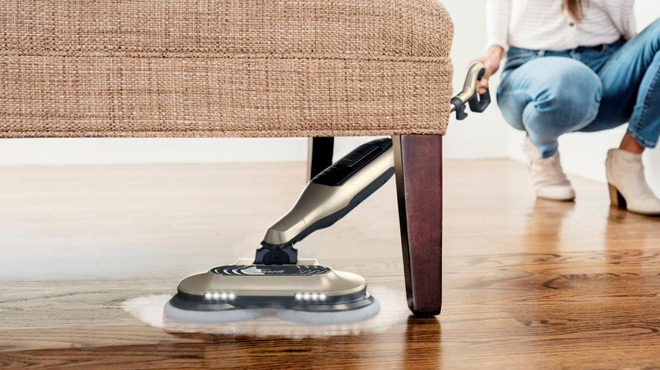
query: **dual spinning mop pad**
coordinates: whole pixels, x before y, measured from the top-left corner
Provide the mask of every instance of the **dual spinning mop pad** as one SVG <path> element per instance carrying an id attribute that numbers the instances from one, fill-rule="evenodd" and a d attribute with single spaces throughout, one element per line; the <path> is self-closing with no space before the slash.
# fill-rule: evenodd
<path id="1" fill-rule="evenodd" d="M 367 290 L 366 279 L 354 273 L 337 271 L 320 264 L 314 259 L 298 259 L 296 250 L 293 245 L 315 231 L 333 225 L 387 182 L 394 173 L 394 159 L 391 139 L 378 139 L 360 146 L 313 178 L 307 185 L 291 210 L 269 228 L 254 259 L 240 259 L 233 264 L 215 267 L 206 272 L 184 278 L 179 284 L 177 294 L 165 305 L 164 314 L 171 320 L 196 323 L 222 323 L 248 320 L 272 313 L 283 320 L 312 324 L 334 324 L 361 321 L 376 315 L 380 309 L 379 303 Z M 488 92 L 480 96 L 476 93 L 477 83 L 484 74 L 483 64 L 475 63 L 469 70 L 463 91 L 451 100 L 451 111 L 456 112 L 458 120 L 466 117 L 465 104 L 469 103 L 471 110 L 481 113 L 490 102 Z"/>
<path id="2" fill-rule="evenodd" d="M 320 265 L 314 260 L 300 259 L 296 265 L 255 265 L 248 259 L 240 259 L 233 265 L 220 266 L 212 269 L 208 272 L 188 277 L 180 283 L 177 295 L 170 300 L 165 308 L 166 316 L 177 321 L 200 323 L 219 323 L 250 320 L 268 314 L 290 321 L 313 324 L 330 324 L 360 321 L 376 315 L 380 309 L 378 302 L 366 290 L 366 281 L 361 276 L 347 272 L 335 271 L 328 267 Z"/>

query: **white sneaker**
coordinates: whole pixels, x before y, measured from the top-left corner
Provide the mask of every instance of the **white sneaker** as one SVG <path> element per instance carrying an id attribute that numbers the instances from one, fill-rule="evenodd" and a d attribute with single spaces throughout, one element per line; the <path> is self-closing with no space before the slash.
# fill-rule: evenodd
<path id="1" fill-rule="evenodd" d="M 538 150 L 527 136 L 523 144 L 523 149 L 527 157 L 533 184 L 537 197 L 542 198 L 561 201 L 569 201 L 575 199 L 575 192 L 570 182 L 565 175 L 561 166 L 559 153 L 554 154 L 551 158 L 542 158 Z"/>
<path id="2" fill-rule="evenodd" d="M 618 149 L 609 149 L 606 161 L 606 174 L 609 187 L 611 204 L 632 212 L 645 215 L 660 215 L 660 201 L 647 184 L 644 173 L 644 167 L 642 161 L 642 155 L 629 152 Z"/>

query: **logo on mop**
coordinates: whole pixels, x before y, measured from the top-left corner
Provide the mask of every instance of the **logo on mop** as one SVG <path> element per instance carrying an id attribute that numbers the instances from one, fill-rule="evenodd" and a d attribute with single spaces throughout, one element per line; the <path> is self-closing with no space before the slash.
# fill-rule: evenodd
<path id="1" fill-rule="evenodd" d="M 281 269 L 263 268 L 259 268 L 255 266 L 251 266 L 240 270 L 242 271 L 240 272 L 247 275 L 263 275 L 280 274 L 284 274 L 288 271 Z"/>

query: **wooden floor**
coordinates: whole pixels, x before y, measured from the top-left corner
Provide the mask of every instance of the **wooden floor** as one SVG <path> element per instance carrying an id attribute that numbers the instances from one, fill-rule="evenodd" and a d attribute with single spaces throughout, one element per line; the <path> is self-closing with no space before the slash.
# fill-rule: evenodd
<path id="1" fill-rule="evenodd" d="M 378 331 L 365 327 L 348 334 L 314 336 L 289 336 L 277 330 L 256 336 L 237 334 L 193 334 L 167 330 L 126 311 L 126 301 L 172 294 L 180 277 L 253 253 L 266 228 L 292 204 L 304 183 L 303 164 L 253 164 L 33 167 L 0 168 L 0 367 L 149 368 L 233 368 L 314 367 L 335 369 L 416 367 L 423 368 L 643 368 L 660 366 L 660 219 L 633 215 L 609 207 L 605 185 L 573 177 L 578 196 L 576 203 L 534 201 L 525 167 L 513 161 L 485 161 L 447 161 L 445 171 L 444 308 L 438 319 L 409 318 L 402 298 L 403 282 L 395 194 L 393 181 L 331 229 L 320 231 L 299 244 L 301 257 L 315 257 L 337 269 L 358 272 L 369 279 L 370 286 L 391 294 L 382 298 L 384 319 Z"/>

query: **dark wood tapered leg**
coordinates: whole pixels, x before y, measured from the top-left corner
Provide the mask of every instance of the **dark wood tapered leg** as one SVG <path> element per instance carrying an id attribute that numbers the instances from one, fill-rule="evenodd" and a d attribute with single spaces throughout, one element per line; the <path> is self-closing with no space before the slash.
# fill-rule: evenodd
<path id="1" fill-rule="evenodd" d="M 309 181 L 333 163 L 334 141 L 334 137 L 314 137 L 308 139 L 308 162 L 307 177 Z"/>
<path id="2" fill-rule="evenodd" d="M 405 278 L 408 306 L 417 317 L 440 314 L 442 297 L 442 137 L 438 135 L 402 135 L 393 137 L 395 161 L 396 181 L 403 253 Z"/>

